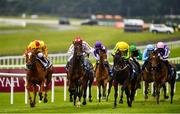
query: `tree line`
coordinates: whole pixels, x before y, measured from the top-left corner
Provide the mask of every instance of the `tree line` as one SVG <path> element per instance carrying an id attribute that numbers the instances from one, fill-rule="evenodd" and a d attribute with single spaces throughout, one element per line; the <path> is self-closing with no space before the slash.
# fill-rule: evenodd
<path id="1" fill-rule="evenodd" d="M 180 14 L 180 7 L 179 9 L 180 0 L 0 0 L 0 15 L 19 15 L 23 13 L 30 14 L 37 14 L 54 15 L 58 16 L 75 17 L 87 17 L 91 15 L 92 14 L 103 14 L 120 15 L 128 17 L 137 16 L 154 16 L 171 15 L 171 14 L 175 15 Z"/>

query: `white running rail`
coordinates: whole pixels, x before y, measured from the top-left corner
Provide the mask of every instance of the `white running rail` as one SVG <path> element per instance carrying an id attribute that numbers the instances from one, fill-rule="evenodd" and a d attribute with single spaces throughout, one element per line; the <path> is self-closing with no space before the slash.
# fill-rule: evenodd
<path id="1" fill-rule="evenodd" d="M 10 91 L 10 104 L 13 104 L 14 102 L 14 78 L 16 77 L 20 77 L 24 79 L 25 81 L 25 104 L 29 103 L 28 102 L 28 95 L 26 87 L 26 74 L 9 73 L 0 73 L 0 77 L 9 77 L 11 78 L 11 82 L 10 87 L 11 88 Z M 52 78 L 51 82 L 52 80 L 51 87 L 51 102 L 54 102 L 54 93 L 55 79 L 53 78 L 58 77 L 59 77 L 63 78 L 64 82 L 64 101 L 66 101 L 66 96 L 67 84 L 67 80 L 66 73 L 57 73 L 59 74 L 54 74 L 53 73 Z"/>

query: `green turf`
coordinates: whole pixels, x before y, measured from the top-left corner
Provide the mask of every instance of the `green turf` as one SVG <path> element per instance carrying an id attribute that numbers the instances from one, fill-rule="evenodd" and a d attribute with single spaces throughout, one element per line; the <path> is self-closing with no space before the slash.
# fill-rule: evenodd
<path id="1" fill-rule="evenodd" d="M 22 30 L 27 30 L 25 31 L 16 33 L 2 34 L 0 36 L 0 56 L 7 55 L 18 55 L 22 54 L 29 42 L 36 39 L 44 40 L 49 50 L 49 53 L 51 53 L 66 52 L 75 36 L 80 36 L 92 46 L 93 46 L 96 40 L 98 40 L 102 41 L 104 45 L 108 47 L 108 49 L 112 49 L 118 41 L 125 41 L 131 44 L 133 43 L 138 44 L 143 44 L 152 43 L 152 41 L 157 40 L 171 40 L 175 38 L 179 38 L 180 36 L 180 32 L 175 33 L 171 35 L 163 34 L 158 34 L 156 35 L 148 32 L 138 33 L 124 33 L 123 30 L 116 29 L 112 27 L 93 26 L 93 27 L 86 26 L 80 27 L 81 28 L 77 30 L 61 31 L 57 31 L 55 28 L 53 32 L 51 27 L 49 30 L 49 28 L 42 26 L 28 25 L 27 28 L 23 28 Z M 12 27 L 8 29 L 13 30 Z M 9 28 L 6 28 L 7 32 L 8 31 L 7 29 Z"/>
<path id="2" fill-rule="evenodd" d="M 82 106 L 79 108 L 73 106 L 73 104 L 68 101 L 63 101 L 63 88 L 61 87 L 56 87 L 55 90 L 55 101 L 54 103 L 48 102 L 47 104 L 41 103 L 37 103 L 35 108 L 30 108 L 29 104 L 27 105 L 24 104 L 24 93 L 15 93 L 14 98 L 14 104 L 10 106 L 10 94 L 8 93 L 0 93 L 0 112 L 3 113 L 40 113 L 47 112 L 52 113 L 50 112 L 63 113 L 180 113 L 180 82 L 178 82 L 174 98 L 174 100 L 173 104 L 170 104 L 170 100 L 164 100 L 163 98 L 163 94 L 161 94 L 160 103 L 161 104 L 156 104 L 156 99 L 149 95 L 149 99 L 146 101 L 144 100 L 142 92 L 142 89 L 138 90 L 138 92 L 137 96 L 136 96 L 131 108 L 128 107 L 126 102 L 126 98 L 124 95 L 124 104 L 118 104 L 116 109 L 112 109 L 113 103 L 113 88 L 112 90 L 109 101 L 108 102 L 104 101 L 103 101 L 99 103 L 97 99 L 96 98 L 96 87 L 93 87 L 93 101 L 92 103 L 88 102 L 86 106 Z M 49 91 L 48 96 L 50 102 L 50 100 L 51 96 Z"/>

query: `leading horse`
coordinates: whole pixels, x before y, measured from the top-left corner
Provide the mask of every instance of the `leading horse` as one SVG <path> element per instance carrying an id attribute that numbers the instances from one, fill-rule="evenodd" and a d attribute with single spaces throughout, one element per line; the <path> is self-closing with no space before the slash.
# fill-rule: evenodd
<path id="1" fill-rule="evenodd" d="M 40 100 L 40 102 L 43 98 L 42 92 L 45 91 L 44 98 L 44 103 L 46 103 L 48 101 L 47 96 L 48 87 L 51 81 L 53 70 L 53 69 L 52 65 L 46 69 L 43 68 L 45 67 L 43 67 L 41 62 L 40 61 L 37 56 L 37 53 L 40 53 L 35 49 L 32 50 L 25 53 L 26 59 L 26 65 L 28 69 L 26 75 L 27 73 L 26 81 L 27 79 L 27 83 L 26 87 L 28 91 L 29 101 L 30 99 L 30 105 L 31 107 L 35 107 L 36 101 L 37 84 L 38 85 L 40 86 L 39 94 Z M 30 93 L 30 89 L 32 85 L 34 96 L 33 101 Z M 45 83 L 45 88 L 44 86 Z"/>
<path id="2" fill-rule="evenodd" d="M 171 89 L 171 103 L 172 105 L 174 93 L 174 89 L 176 77 L 176 71 L 174 67 L 174 72 L 172 76 L 171 77 L 168 73 L 168 68 L 166 64 L 165 64 L 163 60 L 162 61 L 159 55 L 158 57 L 158 53 L 157 51 L 153 51 L 150 55 L 150 60 L 152 67 L 152 73 L 155 86 L 157 100 L 157 104 L 159 104 L 160 92 L 160 88 L 164 85 L 165 85 L 166 82 L 169 82 Z"/>

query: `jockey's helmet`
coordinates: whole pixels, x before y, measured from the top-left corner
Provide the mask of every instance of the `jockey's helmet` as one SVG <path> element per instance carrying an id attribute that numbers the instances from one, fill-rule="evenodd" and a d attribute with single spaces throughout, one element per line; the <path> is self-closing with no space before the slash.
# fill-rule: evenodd
<path id="1" fill-rule="evenodd" d="M 162 42 L 158 42 L 156 46 L 158 48 L 162 48 L 162 50 L 165 46 L 166 45 Z"/>
<path id="2" fill-rule="evenodd" d="M 74 43 L 78 43 L 82 44 L 82 40 L 80 36 L 78 36 L 74 39 Z"/>
<path id="3" fill-rule="evenodd" d="M 148 44 L 146 47 L 148 51 L 152 51 L 156 48 L 151 44 Z"/>
<path id="4" fill-rule="evenodd" d="M 124 51 L 129 50 L 129 45 L 125 42 L 118 42 L 116 45 L 120 51 Z"/>
<path id="5" fill-rule="evenodd" d="M 35 46 L 36 48 L 40 48 L 41 45 L 41 41 L 39 40 L 35 40 Z"/>
<path id="6" fill-rule="evenodd" d="M 95 48 L 101 48 L 102 46 L 102 45 L 100 41 L 96 41 L 95 46 Z"/>
<path id="7" fill-rule="evenodd" d="M 135 45 L 131 45 L 130 48 L 131 53 L 132 51 L 136 51 L 136 49 L 137 49 Z"/>

